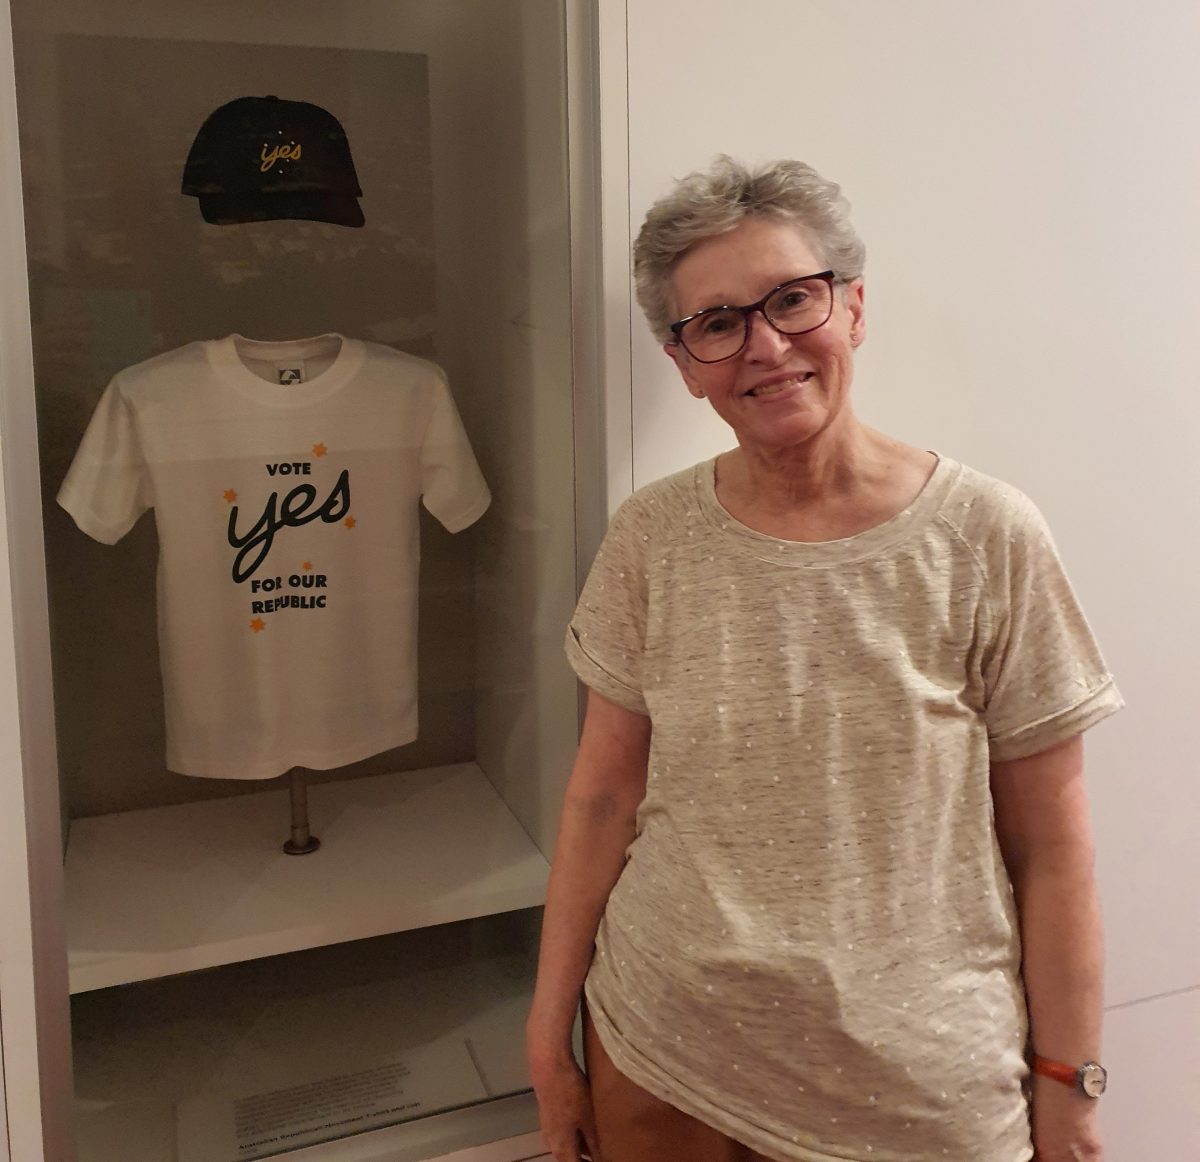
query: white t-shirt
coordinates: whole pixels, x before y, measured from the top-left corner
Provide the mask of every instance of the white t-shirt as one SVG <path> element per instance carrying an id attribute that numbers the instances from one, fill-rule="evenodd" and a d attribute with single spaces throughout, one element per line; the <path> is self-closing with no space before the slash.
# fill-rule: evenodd
<path id="1" fill-rule="evenodd" d="M 292 342 L 255 342 L 238 336 L 189 344 L 118 373 L 98 405 L 57 499 L 84 533 L 110 545 L 126 534 L 143 511 L 154 507 L 159 540 L 158 625 L 166 714 L 168 768 L 187 775 L 247 779 L 274 777 L 297 765 L 326 770 L 411 741 L 417 736 L 418 499 L 452 533 L 471 525 L 488 508 L 490 498 L 440 368 L 419 358 L 336 334 Z"/>

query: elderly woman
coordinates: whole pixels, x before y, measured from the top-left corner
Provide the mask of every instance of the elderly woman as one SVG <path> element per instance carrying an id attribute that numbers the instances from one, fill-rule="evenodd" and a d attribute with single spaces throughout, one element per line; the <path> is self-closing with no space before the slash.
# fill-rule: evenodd
<path id="1" fill-rule="evenodd" d="M 545 1138 L 557 1162 L 695 1162 L 758 1158 L 831 1162 L 1074 1162 L 1101 1157 L 1094 1110 L 1105 1079 L 1099 1056 L 1103 956 L 1082 772 L 1081 733 L 1122 705 L 1038 511 L 1018 490 L 942 455 L 906 445 L 860 422 L 851 403 L 855 351 L 864 339 L 863 250 L 838 187 L 797 161 L 751 172 L 726 159 L 686 179 L 650 211 L 634 252 L 639 301 L 688 389 L 731 426 L 737 448 L 636 492 L 615 515 L 568 631 L 568 657 L 590 691 L 585 726 L 565 801 L 527 1043 Z M 571 1028 L 583 993 L 586 1079 L 571 1057 Z"/>

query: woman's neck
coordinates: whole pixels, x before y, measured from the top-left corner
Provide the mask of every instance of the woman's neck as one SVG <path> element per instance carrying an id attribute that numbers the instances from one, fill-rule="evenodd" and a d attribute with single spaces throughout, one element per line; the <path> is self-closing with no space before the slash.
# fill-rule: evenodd
<path id="1" fill-rule="evenodd" d="M 936 461 L 928 454 L 857 423 L 836 439 L 818 438 L 790 448 L 741 447 L 719 457 L 716 466 L 716 494 L 721 505 L 739 521 L 759 531 L 792 540 L 819 541 L 847 537 L 883 522 L 910 504 L 924 487 Z"/>
<path id="2" fill-rule="evenodd" d="M 785 447 L 743 445 L 719 458 L 718 475 L 744 502 L 776 509 L 794 509 L 797 505 L 816 506 L 841 503 L 878 485 L 890 473 L 905 446 L 855 421 L 828 429 L 802 444 Z"/>

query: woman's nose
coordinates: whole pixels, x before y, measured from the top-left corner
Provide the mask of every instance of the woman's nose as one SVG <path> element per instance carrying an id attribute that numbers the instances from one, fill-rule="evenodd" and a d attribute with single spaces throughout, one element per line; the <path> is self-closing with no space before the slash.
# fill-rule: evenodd
<path id="1" fill-rule="evenodd" d="M 790 339 L 769 323 L 761 311 L 755 311 L 748 318 L 748 332 L 746 345 L 743 351 L 744 357 L 763 362 L 775 362 L 790 349 Z"/>

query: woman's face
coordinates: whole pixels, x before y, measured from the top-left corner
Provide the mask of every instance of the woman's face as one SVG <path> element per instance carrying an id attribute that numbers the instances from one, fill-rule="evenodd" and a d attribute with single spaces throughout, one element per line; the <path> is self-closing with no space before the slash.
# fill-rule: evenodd
<path id="1" fill-rule="evenodd" d="M 824 325 L 803 335 L 789 336 L 777 332 L 758 311 L 752 315 L 746 347 L 726 361 L 706 364 L 693 359 L 683 347 L 669 343 L 666 347 L 694 397 L 707 399 L 719 415 L 734 429 L 740 444 L 779 448 L 799 445 L 826 429 L 838 417 L 848 396 L 853 376 L 853 353 L 864 337 L 863 291 L 860 279 L 835 293 L 832 315 Z M 714 306 L 751 304 L 785 281 L 825 270 L 796 226 L 783 222 L 750 218 L 728 233 L 700 242 L 680 259 L 671 278 L 674 302 L 679 319 Z"/>

